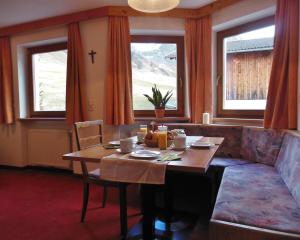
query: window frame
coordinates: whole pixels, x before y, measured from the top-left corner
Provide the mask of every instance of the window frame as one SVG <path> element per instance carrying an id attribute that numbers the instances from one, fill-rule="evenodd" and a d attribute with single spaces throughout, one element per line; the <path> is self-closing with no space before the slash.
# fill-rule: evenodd
<path id="1" fill-rule="evenodd" d="M 175 43 L 177 46 L 177 110 L 165 110 L 165 117 L 184 117 L 185 100 L 184 102 L 185 96 L 185 69 L 184 46 L 184 36 L 168 36 L 146 35 L 131 35 L 131 43 Z M 155 117 L 155 113 L 154 110 L 134 110 L 134 117 Z"/>
<path id="2" fill-rule="evenodd" d="M 275 24 L 274 16 L 270 16 L 265 18 L 254 21 L 228 29 L 221 31 L 217 33 L 217 84 L 216 82 L 217 90 L 217 117 L 226 118 L 250 118 L 263 119 L 265 110 L 230 110 L 223 109 L 223 84 L 224 86 L 223 77 L 223 43 L 225 38 L 236 35 L 251 31 L 262 28 L 270 26 Z"/>
<path id="3" fill-rule="evenodd" d="M 32 63 L 33 55 L 35 54 L 51 52 L 63 50 L 67 50 L 67 42 L 60 42 L 62 43 L 49 44 L 35 47 L 27 48 L 28 72 L 27 90 L 28 94 L 28 103 L 29 113 L 30 117 L 41 117 L 48 118 L 65 117 L 66 111 L 35 111 L 34 108 L 34 96 L 33 81 L 34 83 L 33 76 L 33 61 Z"/>

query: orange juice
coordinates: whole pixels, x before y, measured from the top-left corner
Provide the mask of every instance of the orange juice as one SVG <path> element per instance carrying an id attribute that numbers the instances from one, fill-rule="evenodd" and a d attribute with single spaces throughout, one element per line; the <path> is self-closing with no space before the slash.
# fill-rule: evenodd
<path id="1" fill-rule="evenodd" d="M 140 125 L 140 132 L 148 133 L 147 132 L 147 125 Z"/>
<path id="2" fill-rule="evenodd" d="M 140 128 L 140 132 L 148 133 L 147 132 L 147 128 Z"/>
<path id="3" fill-rule="evenodd" d="M 159 149 L 163 150 L 167 149 L 167 132 L 158 132 L 158 145 Z"/>

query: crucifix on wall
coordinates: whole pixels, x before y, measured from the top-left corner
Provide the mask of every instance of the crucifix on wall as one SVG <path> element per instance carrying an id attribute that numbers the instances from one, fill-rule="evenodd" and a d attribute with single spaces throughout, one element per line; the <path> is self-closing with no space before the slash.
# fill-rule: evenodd
<path id="1" fill-rule="evenodd" d="M 92 64 L 94 64 L 94 59 L 95 61 L 94 57 L 96 57 L 94 55 L 98 52 L 96 52 L 93 50 L 92 50 L 87 54 L 89 54 L 91 58 Z"/>

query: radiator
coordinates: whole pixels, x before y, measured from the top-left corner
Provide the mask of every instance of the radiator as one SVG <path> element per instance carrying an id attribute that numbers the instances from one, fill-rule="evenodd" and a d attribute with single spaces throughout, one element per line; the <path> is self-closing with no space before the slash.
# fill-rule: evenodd
<path id="1" fill-rule="evenodd" d="M 69 130 L 65 129 L 28 129 L 27 140 L 27 157 L 29 165 L 46 166 L 68 169 L 72 168 L 71 167 L 71 162 L 64 160 L 62 160 L 61 156 L 67 153 L 72 152 L 72 147 L 71 134 Z"/>

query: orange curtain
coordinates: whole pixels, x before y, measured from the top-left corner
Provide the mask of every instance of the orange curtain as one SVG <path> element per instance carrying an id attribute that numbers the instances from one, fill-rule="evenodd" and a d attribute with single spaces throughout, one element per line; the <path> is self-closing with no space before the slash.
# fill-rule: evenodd
<path id="1" fill-rule="evenodd" d="M 66 119 L 67 123 L 72 124 L 78 121 L 85 121 L 87 118 L 86 108 L 87 104 L 86 97 L 86 81 L 85 76 L 84 59 L 80 31 L 78 23 L 73 23 L 68 26 L 68 46 L 67 69 L 66 108 Z"/>
<path id="2" fill-rule="evenodd" d="M 0 123 L 12 124 L 14 121 L 13 96 L 13 84 L 12 67 L 11 52 L 10 41 L 9 37 L 3 37 L 1 38 L 0 39 Z"/>
<path id="3" fill-rule="evenodd" d="M 267 102 L 264 120 L 264 124 L 265 128 L 284 129 L 296 129 L 297 125 L 297 92 L 298 70 L 298 46 L 299 26 L 298 28 L 299 20 L 299 0 L 278 0 L 275 21 L 276 28 L 275 32 L 274 55 L 271 73 Z"/>
<path id="4" fill-rule="evenodd" d="M 212 45 L 211 44 L 212 29 L 211 16 L 206 16 L 200 19 L 186 19 L 185 29 L 186 33 L 185 37 L 186 53 L 188 75 L 189 91 L 189 98 L 190 112 L 191 122 L 196 123 L 202 123 L 202 117 L 204 112 L 209 112 L 212 116 L 212 87 L 211 64 L 211 60 L 212 55 L 211 50 Z"/>
<path id="5" fill-rule="evenodd" d="M 130 38 L 128 17 L 109 17 L 108 30 L 108 46 L 107 65 L 106 92 L 106 123 L 115 125 L 130 124 L 134 123 L 134 118 L 132 96 L 132 84 Z"/>

